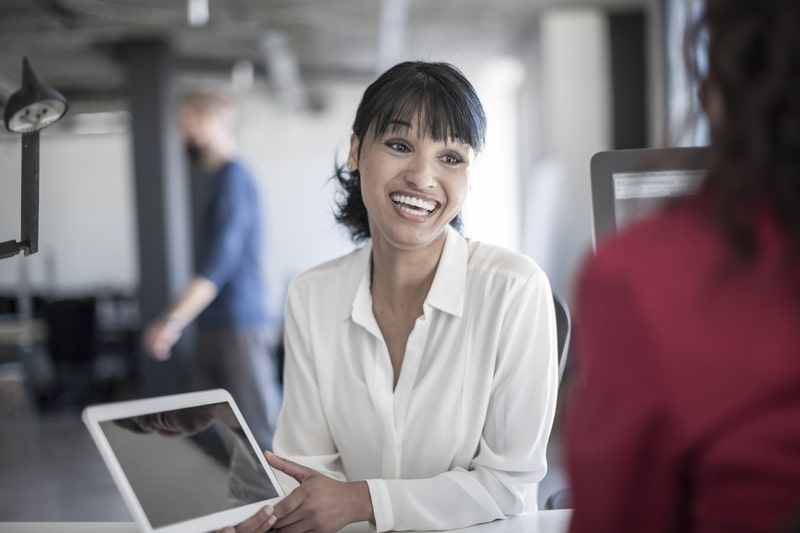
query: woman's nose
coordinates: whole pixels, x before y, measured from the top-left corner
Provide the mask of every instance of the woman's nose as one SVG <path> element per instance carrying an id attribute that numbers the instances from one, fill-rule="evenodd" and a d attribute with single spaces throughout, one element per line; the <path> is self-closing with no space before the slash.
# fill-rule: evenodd
<path id="1" fill-rule="evenodd" d="M 433 164 L 425 158 L 415 157 L 409 162 L 409 166 L 405 174 L 405 180 L 413 189 L 422 189 L 435 187 L 437 182 L 436 179 L 435 168 Z"/>

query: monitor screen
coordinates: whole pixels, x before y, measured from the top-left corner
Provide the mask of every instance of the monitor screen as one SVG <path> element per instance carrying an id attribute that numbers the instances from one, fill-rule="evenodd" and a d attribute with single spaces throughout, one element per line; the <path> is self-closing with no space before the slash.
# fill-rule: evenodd
<path id="1" fill-rule="evenodd" d="M 627 225 L 659 209 L 671 199 L 696 193 L 702 185 L 706 171 L 707 148 L 682 148 L 625 150 L 600 152 L 593 157 L 591 163 L 591 178 L 593 237 L 595 244 L 603 237 L 615 233 Z"/>
<path id="2" fill-rule="evenodd" d="M 662 206 L 666 200 L 677 197 L 687 196 L 695 193 L 701 186 L 706 172 L 702 170 L 665 170 L 663 171 L 621 172 L 612 174 L 614 190 L 614 207 L 615 225 L 618 230 L 626 224 L 648 215 Z"/>

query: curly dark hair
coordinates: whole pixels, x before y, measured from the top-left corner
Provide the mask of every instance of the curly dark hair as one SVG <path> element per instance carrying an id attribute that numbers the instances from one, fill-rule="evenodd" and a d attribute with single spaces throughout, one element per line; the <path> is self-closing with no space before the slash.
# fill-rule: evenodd
<path id="1" fill-rule="evenodd" d="M 473 86 L 457 68 L 448 63 L 415 61 L 400 63 L 386 71 L 367 88 L 358 107 L 352 129 L 360 143 L 359 151 L 368 132 L 377 137 L 384 134 L 392 121 L 419 122 L 424 134 L 436 141 L 455 140 L 468 144 L 478 153 L 483 146 L 485 140 L 486 120 L 484 110 Z M 343 165 L 337 165 L 333 178 L 340 186 L 336 200 L 335 219 L 349 230 L 353 242 L 357 243 L 370 238 L 368 215 L 361 194 L 360 174 L 358 170 L 350 171 Z M 461 232 L 462 223 L 460 213 L 449 223 Z"/>
<path id="2" fill-rule="evenodd" d="M 796 251 L 800 250 L 800 0 L 706 0 L 703 15 L 688 35 L 687 50 L 695 48 L 707 39 L 708 70 L 702 82 L 701 96 L 707 109 L 715 104 L 702 96 L 713 92 L 721 99 L 718 117 L 711 109 L 711 162 L 706 185 L 717 201 L 719 218 L 735 249 L 745 257 L 753 257 L 758 251 L 753 226 L 754 198 L 765 199 L 786 231 Z M 696 80 L 704 77 L 697 62 L 690 61 L 689 67 Z"/>

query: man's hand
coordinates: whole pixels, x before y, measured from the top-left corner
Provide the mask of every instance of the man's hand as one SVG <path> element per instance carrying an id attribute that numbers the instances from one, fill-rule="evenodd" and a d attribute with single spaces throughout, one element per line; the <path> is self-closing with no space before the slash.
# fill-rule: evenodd
<path id="1" fill-rule="evenodd" d="M 170 358 L 171 354 L 171 350 L 181 336 L 182 328 L 174 321 L 167 319 L 157 319 L 148 326 L 143 336 L 143 345 L 148 354 L 155 360 L 164 361 Z"/>

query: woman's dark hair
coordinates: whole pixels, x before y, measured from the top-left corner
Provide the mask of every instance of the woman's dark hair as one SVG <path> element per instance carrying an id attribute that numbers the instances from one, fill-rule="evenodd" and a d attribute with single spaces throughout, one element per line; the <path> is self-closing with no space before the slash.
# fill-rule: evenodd
<path id="1" fill-rule="evenodd" d="M 765 200 L 787 233 L 796 251 L 800 250 L 800 0 L 706 0 L 703 16 L 688 35 L 687 50 L 693 50 L 708 36 L 708 69 L 701 92 L 711 116 L 711 158 L 707 184 L 717 202 L 721 222 L 735 249 L 744 257 L 751 257 L 758 251 L 753 226 L 753 215 L 759 201 Z M 690 61 L 689 68 L 697 80 L 701 78 L 700 67 Z M 713 107 L 720 104 L 721 112 L 716 116 Z M 721 102 L 710 101 L 717 97 Z"/>
<path id="2" fill-rule="evenodd" d="M 419 124 L 423 134 L 438 142 L 443 140 L 463 142 L 479 152 L 485 141 L 486 119 L 482 105 L 473 86 L 455 66 L 446 63 L 417 61 L 400 63 L 386 71 L 367 88 L 358 107 L 352 129 L 359 142 L 359 154 L 367 133 L 378 137 L 384 134 L 392 121 L 401 121 Z M 340 189 L 336 202 L 335 219 L 348 229 L 354 242 L 360 242 L 370 237 L 367 211 L 362 199 L 359 170 L 349 171 L 343 165 L 337 165 L 333 179 L 339 183 Z M 460 214 L 449 223 L 455 228 L 461 230 Z"/>

